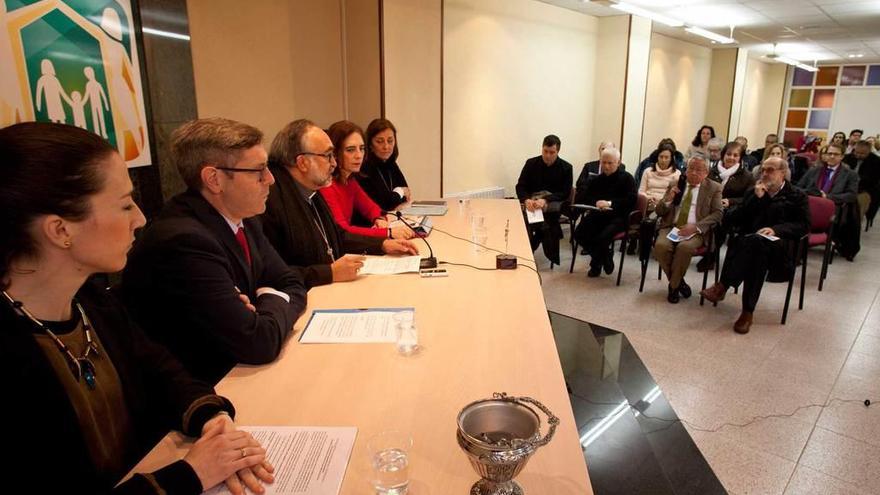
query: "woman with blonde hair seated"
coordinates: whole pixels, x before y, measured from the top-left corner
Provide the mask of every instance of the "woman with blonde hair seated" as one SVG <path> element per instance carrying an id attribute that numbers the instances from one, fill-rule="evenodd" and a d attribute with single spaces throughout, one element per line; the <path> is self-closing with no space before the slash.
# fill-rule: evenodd
<path id="1" fill-rule="evenodd" d="M 788 154 L 785 146 L 779 143 L 776 143 L 766 147 L 760 164 L 759 164 L 751 171 L 756 181 L 761 178 L 762 163 L 771 157 L 778 157 L 788 162 Z M 790 165 L 786 171 L 786 180 L 791 181 L 792 174 Z"/>
<path id="2" fill-rule="evenodd" d="M 110 292 L 86 280 L 93 274 L 119 272 L 125 265 L 135 230 L 145 225 L 144 217 L 134 201 L 127 166 L 115 149 L 101 137 L 74 126 L 31 122 L 0 129 L 0 220 L 5 234 L 0 239 L 0 343 L 5 355 L 0 365 L 8 399 L 0 417 L 5 426 L 10 455 L 4 463 L 8 478 L 5 491 L 52 493 L 198 494 L 224 481 L 234 494 L 244 494 L 243 484 L 252 491 L 263 494 L 262 483 L 274 480 L 263 448 L 246 432 L 236 430 L 231 418 L 235 411 L 228 400 L 215 394 L 211 386 L 193 379 L 165 349 L 145 338 Z M 116 485 L 171 428 L 199 438 L 182 459 L 150 473 L 140 473 Z"/>

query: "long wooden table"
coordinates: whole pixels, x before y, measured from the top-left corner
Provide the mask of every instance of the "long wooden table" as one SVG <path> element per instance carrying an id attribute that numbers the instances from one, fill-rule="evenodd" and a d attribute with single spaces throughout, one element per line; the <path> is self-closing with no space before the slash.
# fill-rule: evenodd
<path id="1" fill-rule="evenodd" d="M 347 494 L 371 493 L 366 438 L 390 428 L 410 432 L 415 442 L 410 457 L 410 494 L 465 494 L 478 478 L 456 441 L 456 417 L 464 405 L 497 392 L 534 397 L 550 408 L 562 420 L 553 440 L 534 454 L 517 479 L 528 494 L 592 494 L 592 490 L 537 274 L 521 265 L 516 271 L 480 271 L 467 267 L 443 265 L 450 272 L 447 278 L 422 278 L 417 274 L 386 276 L 362 276 L 357 281 L 314 288 L 308 293 L 308 307 L 277 361 L 267 366 L 238 366 L 217 385 L 218 393 L 231 399 L 237 408 L 237 425 L 357 426 L 358 434 L 340 493 Z M 414 306 L 421 353 L 408 357 L 399 356 L 393 344 L 301 344 L 297 340 L 313 309 Z M 484 213 L 489 234 L 487 245 L 504 250 L 504 223 L 510 219 L 510 253 L 533 260 L 518 204 L 512 200 L 472 200 L 466 212 L 453 200 L 446 216 L 432 218 L 436 228 L 470 239 L 469 215 L 473 210 Z M 428 239 L 438 260 L 494 268 L 496 252 L 477 252 L 472 245 L 435 230 Z M 188 444 L 177 432 L 168 435 L 133 471 L 151 471 L 183 455 Z M 416 240 L 424 257 L 428 251 L 423 242 Z"/>

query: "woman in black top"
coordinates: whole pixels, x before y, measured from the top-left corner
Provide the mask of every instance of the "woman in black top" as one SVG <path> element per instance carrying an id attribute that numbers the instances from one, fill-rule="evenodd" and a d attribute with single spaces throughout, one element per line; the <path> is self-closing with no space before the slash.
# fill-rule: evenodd
<path id="1" fill-rule="evenodd" d="M 61 124 L 23 123 L 0 129 L 0 259 L 0 344 L 3 354 L 0 367 L 6 388 L 0 421 L 7 426 L 6 491 L 53 493 L 197 494 L 226 480 L 233 493 L 243 493 L 242 483 L 261 494 L 261 481 L 272 482 L 271 467 L 266 461 L 264 449 L 246 432 L 236 430 L 231 418 L 235 409 L 207 384 L 193 380 L 166 350 L 145 338 L 108 290 L 85 281 L 92 275 L 122 270 L 136 230 L 145 224 L 144 217 L 132 198 L 132 186 L 124 160 L 105 140 L 85 130 Z M 191 436 L 201 436 L 183 459 L 151 473 L 137 474 L 124 483 L 116 485 L 171 427 Z"/>
<path id="2" fill-rule="evenodd" d="M 399 153 L 396 135 L 396 129 L 392 123 L 386 119 L 380 118 L 370 122 L 366 132 L 367 151 L 365 160 L 361 168 L 361 178 L 359 182 L 364 191 L 385 211 L 392 211 L 412 199 L 408 184 L 396 161 Z"/>

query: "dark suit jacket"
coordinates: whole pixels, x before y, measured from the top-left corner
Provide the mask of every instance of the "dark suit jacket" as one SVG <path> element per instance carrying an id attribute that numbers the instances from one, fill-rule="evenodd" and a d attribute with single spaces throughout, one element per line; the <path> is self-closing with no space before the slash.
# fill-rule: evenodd
<path id="1" fill-rule="evenodd" d="M 747 170 L 745 165 L 741 164 L 739 169 L 729 178 L 722 191 L 722 198 L 727 199 L 731 207 L 740 203 L 746 191 L 754 185 L 755 179 L 751 173 Z M 721 184 L 722 180 L 720 174 L 719 167 L 723 167 L 719 161 L 717 165 L 711 167 L 709 173 L 709 178 Z"/>
<path id="2" fill-rule="evenodd" d="M 272 164 L 270 169 L 276 181 L 270 188 L 266 211 L 260 217 L 266 236 L 282 258 L 305 282 L 307 289 L 332 282 L 331 260 L 326 251 L 326 244 L 309 205 L 299 192 L 294 179 L 285 167 Z M 335 259 L 346 253 L 363 254 L 383 254 L 382 245 L 384 239 L 363 236 L 350 233 L 343 230 L 337 225 L 322 195 L 317 193 L 312 196 L 312 201 L 317 211 Z"/>
<path id="3" fill-rule="evenodd" d="M 762 228 L 769 227 L 773 229 L 776 236 L 780 238 L 781 248 L 771 251 L 775 257 L 769 261 L 768 281 L 779 282 L 787 280 L 793 269 L 800 238 L 808 232 L 810 227 L 810 219 L 809 204 L 805 193 L 786 181 L 782 189 L 772 199 L 768 193 L 759 199 L 755 194 L 753 188 L 747 191 L 739 207 L 730 211 L 725 220 L 731 227 L 738 229 L 740 235 L 752 235 Z M 730 249 L 735 249 L 733 242 Z"/>
<path id="4" fill-rule="evenodd" d="M 721 197 L 721 185 L 707 177 L 700 185 L 696 202 L 696 212 L 697 226 L 702 233 L 706 233 L 721 221 L 722 216 Z M 685 190 L 683 185 L 670 203 L 658 202 L 654 210 L 660 218 L 658 224 L 659 228 L 671 228 L 675 221 L 676 209 L 681 203 Z"/>
<path id="5" fill-rule="evenodd" d="M 576 191 L 575 203 L 594 206 L 598 200 L 612 201 L 612 210 L 603 212 L 596 211 L 593 213 L 626 219 L 632 211 L 636 204 L 637 194 L 633 177 L 627 172 L 623 170 L 621 166 L 616 172 L 610 175 L 600 174 L 590 180 L 585 189 Z"/>
<path id="6" fill-rule="evenodd" d="M 571 196 L 572 184 L 572 165 L 559 157 L 550 167 L 545 164 L 541 156 L 537 156 L 527 160 L 524 165 L 515 188 L 518 199 L 522 202 L 533 197 L 535 193 L 546 191 L 551 194 L 543 198 L 549 203 L 561 203 L 569 200 Z"/>
<path id="7" fill-rule="evenodd" d="M 296 319 L 306 307 L 306 290 L 300 277 L 288 267 L 263 235 L 261 223 L 257 218 L 244 219 L 244 224 L 253 266 L 247 267 L 243 252 L 226 220 L 197 192 L 190 190 L 171 199 L 157 219 L 147 228 L 130 253 L 128 264 L 123 273 L 122 294 L 135 319 L 149 335 L 169 348 L 195 377 L 215 383 L 237 364 L 265 364 L 276 358 Z M 256 288 L 270 287 L 290 295 L 289 303 L 277 295 L 267 294 L 257 297 Z M 239 300 L 239 291 L 248 297 L 258 311 L 252 312 Z"/>
<path id="8" fill-rule="evenodd" d="M 592 179 L 601 174 L 599 162 L 598 160 L 585 163 L 575 183 L 576 195 L 581 194 L 585 191 L 587 186 Z M 621 163 L 618 170 L 626 171 L 625 164 Z"/>
<path id="9" fill-rule="evenodd" d="M 880 156 L 870 153 L 860 166 L 854 154 L 849 154 L 845 156 L 844 161 L 853 170 L 857 170 L 859 181 L 858 192 L 867 192 L 871 197 L 873 201 L 880 200 Z"/>
<path id="10" fill-rule="evenodd" d="M 849 203 L 855 203 L 857 200 L 859 184 L 859 175 L 846 165 L 841 164 L 832 178 L 831 190 L 827 194 L 827 198 L 832 200 L 838 205 Z M 802 189 L 808 194 L 814 196 L 821 196 L 819 181 L 823 177 L 825 166 L 814 166 L 805 173 L 798 183 L 798 187 Z"/>
<path id="11" fill-rule="evenodd" d="M 366 194 L 384 210 L 389 211 L 393 210 L 405 202 L 405 198 L 400 197 L 393 189 L 399 187 L 408 187 L 408 184 L 400 168 L 393 157 L 387 161 L 383 162 L 371 154 L 365 158 L 360 172 L 359 183 Z"/>

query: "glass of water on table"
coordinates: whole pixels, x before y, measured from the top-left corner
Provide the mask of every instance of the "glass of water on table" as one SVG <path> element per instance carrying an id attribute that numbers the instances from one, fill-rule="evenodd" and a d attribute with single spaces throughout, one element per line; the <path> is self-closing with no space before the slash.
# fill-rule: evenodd
<path id="1" fill-rule="evenodd" d="M 408 489 L 409 481 L 408 469 L 409 459 L 409 453 L 412 447 L 412 437 L 404 432 L 393 430 L 380 433 L 368 439 L 367 448 L 372 470 L 371 475 L 371 480 L 375 493 L 385 495 L 405 495 Z"/>

